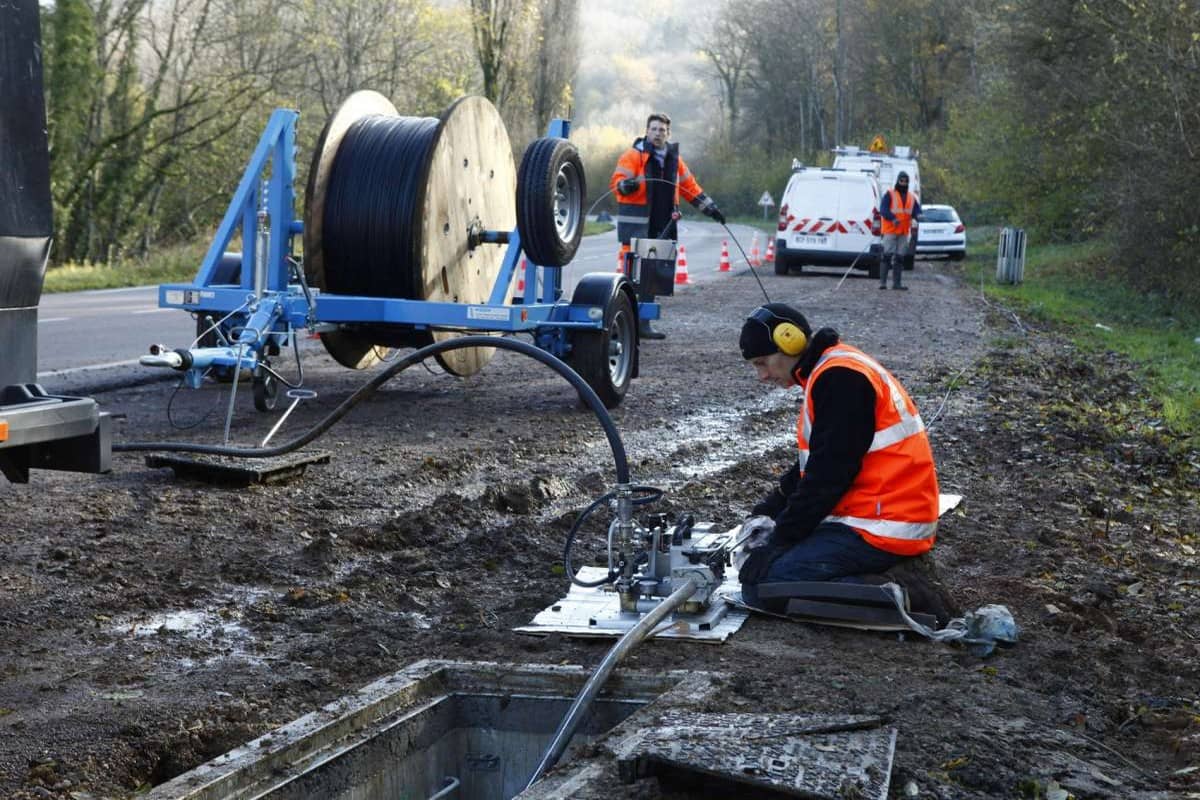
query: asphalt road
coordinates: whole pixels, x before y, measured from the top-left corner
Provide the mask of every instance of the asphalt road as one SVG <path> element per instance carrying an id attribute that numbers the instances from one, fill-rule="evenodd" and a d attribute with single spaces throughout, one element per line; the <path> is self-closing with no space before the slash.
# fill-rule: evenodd
<path id="1" fill-rule="evenodd" d="M 173 347 L 187 346 L 193 340 L 195 328 L 191 316 L 176 309 L 160 309 L 157 304 L 157 286 L 42 295 L 39 311 L 38 346 L 38 380 L 52 390 L 55 385 L 68 382 L 77 390 L 93 382 L 111 382 L 124 376 L 132 378 L 148 369 L 139 365 L 137 359 L 148 350 L 149 344 L 160 343 Z M 729 233 L 716 223 L 681 222 L 678 238 L 685 251 L 689 280 L 695 283 L 724 279 L 745 269 L 746 264 Z M 588 272 L 612 272 L 616 266 L 617 242 L 615 232 L 586 237 L 573 260 L 563 271 L 564 298 L 569 299 L 576 281 Z M 730 229 L 749 255 L 754 229 L 737 224 Z M 722 242 L 728 241 L 732 265 L 732 273 L 718 272 Z M 760 248 L 765 250 L 765 240 L 760 236 Z"/>

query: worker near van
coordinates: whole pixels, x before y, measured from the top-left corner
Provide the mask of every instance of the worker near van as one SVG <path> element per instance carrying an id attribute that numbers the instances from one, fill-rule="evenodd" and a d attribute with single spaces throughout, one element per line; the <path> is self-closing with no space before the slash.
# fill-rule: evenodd
<path id="1" fill-rule="evenodd" d="M 645 135 L 635 140 L 632 146 L 620 156 L 609 184 L 618 201 L 617 234 L 621 245 L 620 256 L 623 264 L 632 238 L 649 238 L 677 240 L 678 205 L 681 196 L 703 213 L 721 224 L 725 224 L 725 218 L 713 200 L 707 196 L 678 152 L 678 143 L 669 142 L 671 121 L 667 113 L 657 112 L 648 116 Z M 648 320 L 639 320 L 639 335 L 647 339 L 663 339 L 666 335 L 652 329 Z M 639 287 L 639 301 L 652 302 L 655 295 Z"/>
<path id="2" fill-rule="evenodd" d="M 887 279 L 889 268 L 893 273 L 893 289 L 906 291 L 908 287 L 902 286 L 903 259 L 908 247 L 913 220 L 921 213 L 920 205 L 914 194 L 909 192 L 909 175 L 902 170 L 898 175 L 893 188 L 888 190 L 881 199 L 880 212 L 882 219 L 883 252 L 880 273 L 880 289 L 887 289 Z"/>
<path id="3" fill-rule="evenodd" d="M 760 381 L 785 388 L 798 386 L 805 391 L 797 425 L 798 459 L 782 477 L 777 487 L 753 507 L 742 531 L 757 530 L 738 572 L 744 602 L 761 607 L 756 586 L 768 582 L 805 581 L 863 582 L 856 576 L 881 573 L 903 561 L 929 551 L 934 545 L 939 506 L 939 487 L 927 432 L 913 401 L 898 380 L 871 356 L 841 341 L 837 331 L 826 327 L 814 333 L 801 311 L 783 303 L 770 303 L 754 310 L 742 325 L 739 342 L 742 356 L 752 364 Z"/>

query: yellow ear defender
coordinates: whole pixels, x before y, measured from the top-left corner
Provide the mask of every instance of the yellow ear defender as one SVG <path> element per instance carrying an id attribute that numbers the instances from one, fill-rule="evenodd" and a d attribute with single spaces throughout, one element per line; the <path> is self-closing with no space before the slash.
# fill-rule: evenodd
<path id="1" fill-rule="evenodd" d="M 799 356 L 804 350 L 807 344 L 807 337 L 802 329 L 793 322 L 776 314 L 766 307 L 759 307 L 750 315 L 750 319 L 757 320 L 766 326 L 772 341 L 781 352 L 789 356 Z"/>

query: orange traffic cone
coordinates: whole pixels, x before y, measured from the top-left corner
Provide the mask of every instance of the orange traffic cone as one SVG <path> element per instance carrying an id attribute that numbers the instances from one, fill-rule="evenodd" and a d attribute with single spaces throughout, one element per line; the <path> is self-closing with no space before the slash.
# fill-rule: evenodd
<path id="1" fill-rule="evenodd" d="M 727 241 L 722 241 L 722 249 L 719 262 L 719 272 L 727 272 L 731 271 L 731 265 Z"/>
<path id="2" fill-rule="evenodd" d="M 769 238 L 765 258 L 766 263 L 773 263 L 775 260 L 775 253 L 774 238 Z"/>
<path id="3" fill-rule="evenodd" d="M 758 232 L 755 232 L 752 242 L 752 246 L 750 256 L 750 262 L 751 266 L 757 267 L 761 265 L 760 251 L 759 246 L 759 237 Z"/>
<path id="4" fill-rule="evenodd" d="M 528 263 L 526 258 L 522 257 L 521 263 L 518 269 L 518 278 L 516 288 L 516 293 L 523 295 L 525 291 L 526 279 L 526 274 Z"/>
<path id="5" fill-rule="evenodd" d="M 684 246 L 680 244 L 678 250 L 675 278 L 676 285 L 691 284 L 687 268 L 686 254 Z"/>

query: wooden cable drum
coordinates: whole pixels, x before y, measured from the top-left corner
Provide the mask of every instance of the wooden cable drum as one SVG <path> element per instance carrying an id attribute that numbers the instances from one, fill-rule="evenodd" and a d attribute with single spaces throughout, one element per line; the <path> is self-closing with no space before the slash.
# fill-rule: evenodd
<path id="1" fill-rule="evenodd" d="M 437 118 L 402 117 L 385 97 L 369 90 L 352 94 L 326 124 L 314 153 L 305 200 L 305 273 L 310 284 L 332 294 L 475 304 L 486 304 L 505 256 L 502 245 L 470 246 L 470 233 L 485 230 L 511 231 L 516 222 L 516 171 L 507 132 L 496 108 L 483 97 L 463 97 Z M 329 355 L 345 366 L 364 369 L 382 358 L 389 347 L 416 347 L 464 334 L 460 332 L 420 330 L 407 326 L 370 322 L 320 334 Z M 468 348 L 442 353 L 436 357 L 447 371 L 462 377 L 476 373 L 493 357 L 494 348 Z"/>

